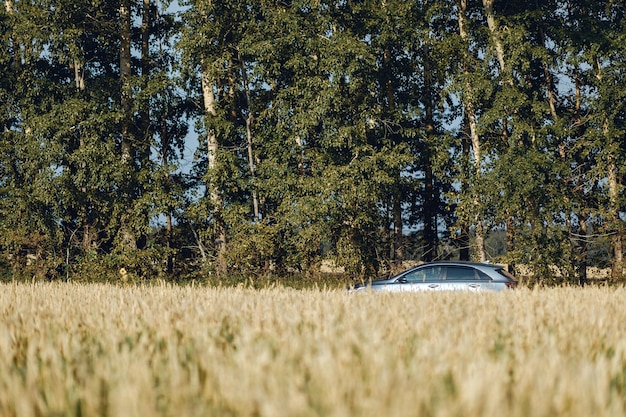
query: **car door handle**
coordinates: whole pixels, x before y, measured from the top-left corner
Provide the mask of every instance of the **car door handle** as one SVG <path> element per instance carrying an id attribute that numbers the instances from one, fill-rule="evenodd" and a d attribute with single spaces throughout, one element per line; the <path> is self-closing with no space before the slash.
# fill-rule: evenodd
<path id="1" fill-rule="evenodd" d="M 480 284 L 469 284 L 469 287 L 472 288 L 479 288 L 480 286 Z"/>
<path id="2" fill-rule="evenodd" d="M 428 287 L 431 288 L 438 288 L 439 286 L 439 284 L 429 284 Z"/>

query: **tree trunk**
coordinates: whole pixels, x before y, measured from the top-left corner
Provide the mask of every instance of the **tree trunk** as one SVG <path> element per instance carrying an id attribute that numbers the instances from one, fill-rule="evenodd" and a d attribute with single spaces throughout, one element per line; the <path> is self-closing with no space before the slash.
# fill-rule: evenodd
<path id="1" fill-rule="evenodd" d="M 579 232 L 577 238 L 578 244 L 580 248 L 577 261 L 577 270 L 580 286 L 584 285 L 587 280 L 588 246 L 587 239 L 587 226 L 586 222 L 588 217 L 581 209 L 581 213 L 577 213 L 579 228 Z M 582 129 L 583 123 L 583 119 L 581 110 L 582 106 L 581 80 L 576 72 L 574 77 L 576 96 L 575 108 L 576 114 L 576 124 L 577 136 L 580 137 L 583 135 Z M 566 148 L 563 142 L 560 152 L 563 159 L 565 159 L 566 153 Z M 578 174 L 579 177 L 578 182 L 579 184 L 583 182 L 582 176 L 584 175 L 581 167 Z M 555 122 L 557 121 L 556 116 L 556 110 L 552 108 L 556 104 L 551 104 L 551 110 L 555 116 Z M 550 88 L 550 93 L 549 98 L 551 102 L 555 102 L 554 97 Z M 551 85 L 551 75 L 548 71 L 549 77 L 549 88 Z M 579 200 L 586 200 L 584 194 Z M 572 184 L 569 188 L 573 188 Z"/>
<path id="2" fill-rule="evenodd" d="M 247 71 L 245 63 L 242 59 L 240 59 L 243 84 L 245 95 L 247 110 L 247 115 L 243 115 L 245 120 L 246 128 L 248 158 L 248 162 L 250 171 L 252 187 L 252 196 L 253 210 L 255 221 L 260 220 L 261 216 L 260 217 L 259 201 L 256 180 L 256 168 L 258 161 L 254 154 L 252 129 L 252 125 L 254 118 L 251 107 L 251 98 L 247 75 L 246 71 Z"/>
<path id="3" fill-rule="evenodd" d="M 124 204 L 130 203 L 133 199 L 132 193 L 133 185 L 133 151 L 131 143 L 132 111 L 132 103 L 130 79 L 131 75 L 131 19 L 130 0 L 122 0 L 119 7 L 120 21 L 120 63 L 121 101 L 122 116 L 121 139 L 121 156 L 123 165 L 126 171 L 127 180 Z M 129 225 L 132 211 L 128 208 L 122 217 L 120 230 L 121 244 L 123 248 L 132 250 L 137 248 L 136 239 Z"/>
<path id="4" fill-rule="evenodd" d="M 432 96 L 433 82 L 433 76 L 431 66 L 431 61 L 430 46 L 427 42 L 424 46 L 424 90 L 423 95 L 425 114 L 425 135 L 423 155 L 424 163 L 424 178 L 425 182 L 424 189 L 423 215 L 424 229 L 424 261 L 431 261 L 437 258 L 437 223 L 436 219 L 437 211 L 437 194 L 435 190 L 434 177 L 432 161 L 431 142 L 434 138 L 436 133 L 434 115 L 434 105 Z"/>
<path id="5" fill-rule="evenodd" d="M 217 171 L 219 144 L 215 131 L 212 126 L 214 120 L 217 116 L 214 90 L 213 92 L 214 82 L 206 67 L 206 63 L 203 62 L 202 69 L 201 80 L 205 112 L 207 131 L 207 169 L 209 173 Z M 226 231 L 222 216 L 222 200 L 220 188 L 217 178 L 211 177 L 207 186 L 208 193 L 213 212 L 216 260 L 216 270 L 220 273 L 225 273 L 227 268 L 225 259 L 226 249 Z"/>
<path id="6" fill-rule="evenodd" d="M 607 171 L 609 194 L 609 220 L 610 224 L 609 229 L 611 233 L 611 243 L 613 255 L 612 259 L 611 280 L 622 280 L 624 277 L 623 244 L 622 240 L 623 222 L 620 218 L 619 214 L 620 210 L 620 204 L 619 197 L 621 185 L 618 175 L 618 170 L 614 154 L 609 150 L 607 157 L 608 164 Z M 615 142 L 610 133 L 608 116 L 604 115 L 604 121 L 603 132 L 605 139 L 606 149 L 610 148 L 609 144 Z M 599 59 L 596 58 L 594 63 L 596 71 L 596 78 L 601 82 L 603 77 L 602 68 Z"/>
<path id="7" fill-rule="evenodd" d="M 150 29 L 151 21 L 150 9 L 151 5 L 151 0 L 143 0 L 142 11 L 141 38 L 141 54 L 142 76 L 147 77 L 150 71 L 149 48 Z"/>
<path id="8" fill-rule="evenodd" d="M 74 78 L 76 90 L 80 91 L 84 91 L 85 89 L 85 82 L 82 69 L 82 65 L 78 59 L 74 59 L 74 61 L 70 64 L 70 68 L 74 70 Z"/>
<path id="9" fill-rule="evenodd" d="M 505 65 L 504 50 L 503 45 L 498 32 L 498 25 L 497 25 L 493 8 L 494 0 L 483 0 L 483 4 L 485 11 L 488 27 L 491 34 L 491 38 L 495 46 L 496 54 L 499 64 L 501 72 L 506 76 L 505 69 Z M 512 80 L 507 76 L 508 82 L 512 84 Z M 462 0 L 462 2 L 466 2 L 466 0 Z"/>
<path id="10" fill-rule="evenodd" d="M 404 257 L 403 246 L 403 227 L 402 206 L 400 198 L 396 196 L 393 200 L 393 208 L 392 206 L 393 214 L 393 258 L 397 267 L 402 263 Z"/>
<path id="11" fill-rule="evenodd" d="M 506 245 L 507 253 L 510 254 L 515 250 L 515 233 L 516 231 L 514 221 L 515 221 L 513 216 L 507 213 L 506 222 Z M 514 257 L 510 257 L 508 263 L 508 267 L 507 269 L 510 274 L 515 274 L 515 269 L 516 265 Z"/>
<path id="12" fill-rule="evenodd" d="M 507 70 L 506 65 L 504 47 L 500 35 L 493 8 L 494 4 L 494 0 L 483 0 L 483 6 L 485 10 L 488 28 L 491 35 L 491 39 L 494 45 L 501 75 L 510 88 L 514 88 L 514 83 L 513 78 Z M 506 215 L 506 239 L 507 253 L 512 253 L 515 249 L 515 216 L 508 213 Z M 504 144 L 508 144 L 509 140 L 508 123 L 508 111 L 504 109 L 505 113 L 502 119 L 502 139 Z M 554 98 L 550 89 L 549 92 L 550 109 L 553 110 L 555 115 Z M 515 269 L 515 262 L 509 262 L 509 272 L 513 273 Z M 535 144 L 534 133 L 532 143 Z"/>
<path id="13" fill-rule="evenodd" d="M 587 229 L 586 222 L 586 216 L 580 213 L 575 213 L 573 206 L 571 195 L 575 196 L 575 185 L 574 180 L 566 177 L 563 180 L 566 193 L 564 200 L 566 204 L 566 213 L 565 224 L 568 231 L 570 244 L 569 257 L 570 263 L 578 277 L 579 284 L 583 285 L 586 280 L 587 250 L 586 233 Z M 560 118 L 557 112 L 557 106 L 553 76 L 547 63 L 544 63 L 543 68 L 547 98 L 551 116 L 555 126 L 559 126 L 560 122 Z M 581 106 L 581 87 L 578 77 L 574 76 L 576 96 L 575 109 L 577 113 L 577 127 L 582 125 L 580 110 Z M 564 165 L 568 163 L 568 155 L 565 140 L 559 137 L 558 148 L 558 154 L 561 161 Z M 544 32 L 540 27 L 540 35 L 541 43 L 544 48 L 546 42 Z M 570 212 L 578 218 L 578 224 L 573 225 L 571 219 Z M 576 227 L 576 233 L 573 231 Z"/>
<path id="14" fill-rule="evenodd" d="M 161 163 L 165 177 L 166 191 L 169 192 L 172 187 L 172 179 L 170 174 L 169 157 L 170 148 L 168 130 L 167 119 L 169 116 L 169 111 L 167 111 L 162 115 L 163 119 L 161 123 L 161 134 L 162 148 Z M 165 233 L 167 251 L 166 260 L 166 271 L 170 276 L 173 272 L 174 259 L 171 250 L 173 234 L 173 221 L 172 216 L 173 208 L 168 204 L 165 214 L 166 220 L 166 235 Z"/>
<path id="15" fill-rule="evenodd" d="M 395 181 L 398 186 L 395 189 L 392 194 L 392 205 L 393 227 L 392 252 L 393 262 L 397 267 L 403 262 L 403 236 L 402 191 L 400 188 L 400 173 L 395 173 Z M 383 84 L 382 89 L 386 100 L 388 113 L 392 114 L 395 110 L 395 103 L 391 64 L 392 60 L 392 51 L 388 44 L 383 47 Z"/>
<path id="16" fill-rule="evenodd" d="M 13 66 L 18 70 L 22 67 L 22 62 L 20 52 L 20 46 L 14 38 L 10 37 L 9 40 L 10 43 L 13 47 Z M 5 7 L 6 13 L 10 16 L 14 16 L 15 14 L 14 4 L 12 0 L 5 0 Z"/>
<path id="17" fill-rule="evenodd" d="M 463 100 L 470 133 L 470 136 L 474 160 L 475 181 L 478 182 L 481 176 L 481 164 L 482 160 L 481 149 L 481 142 L 478 134 L 476 117 L 473 94 L 473 89 L 469 80 L 468 59 L 469 51 L 465 50 L 466 57 L 463 70 L 465 81 L 465 90 L 463 96 Z M 480 197 L 477 191 L 473 191 L 473 203 L 475 212 L 474 219 L 476 256 L 479 261 L 483 263 L 487 259 L 484 240 L 484 234 L 482 210 L 480 202 Z M 469 46 L 469 37 L 466 28 L 467 16 L 466 18 L 467 0 L 460 0 L 457 2 L 459 31 L 461 37 L 465 44 Z"/>
<path id="18" fill-rule="evenodd" d="M 131 164 L 133 158 L 131 145 L 132 105 L 130 78 L 132 74 L 131 71 L 131 21 L 130 0 L 121 0 L 119 11 L 121 24 L 120 33 L 120 70 L 121 92 L 121 106 L 123 114 L 121 146 L 123 163 Z"/>
<path id="19" fill-rule="evenodd" d="M 587 216 L 581 213 L 578 218 L 579 238 L 578 236 L 579 248 L 579 253 L 577 265 L 577 273 L 578 277 L 579 285 L 584 286 L 587 281 L 588 249 L 587 236 L 588 232 L 587 225 Z"/>
<path id="20" fill-rule="evenodd" d="M 470 228 L 465 218 L 460 220 L 459 253 L 459 259 L 462 261 L 470 261 L 470 249 L 471 245 L 470 232 Z M 470 152 L 471 148 L 469 126 L 467 121 L 467 117 L 465 117 L 463 123 L 463 132 L 461 140 L 462 148 L 462 172 L 469 172 L 470 160 Z M 461 185 L 463 194 L 466 195 L 470 192 L 471 187 L 468 181 L 463 181 Z"/>
<path id="21" fill-rule="evenodd" d="M 622 237 L 623 223 L 619 216 L 619 195 L 620 185 L 617 173 L 617 166 L 612 155 L 609 158 L 608 176 L 609 186 L 609 199 L 610 221 L 612 225 L 611 230 L 611 244 L 613 253 L 611 275 L 612 280 L 623 280 L 623 248 Z"/>
<path id="22" fill-rule="evenodd" d="M 141 35 L 141 66 L 142 86 L 143 90 L 147 88 L 150 80 L 151 62 L 149 45 L 149 41 L 151 33 L 151 0 L 143 0 L 142 12 Z M 141 168 L 144 169 L 148 167 L 150 163 L 151 135 L 150 132 L 150 112 L 149 101 L 144 99 L 141 105 L 139 119 L 139 125 L 141 140 L 140 142 L 139 159 L 141 163 Z"/>
<path id="23" fill-rule="evenodd" d="M 427 150 L 424 165 L 424 179 L 425 183 L 424 188 L 424 198 L 423 207 L 424 229 L 423 244 L 424 248 L 423 259 L 425 261 L 433 261 L 437 256 L 437 244 L 436 221 L 436 210 L 434 186 L 434 179 L 430 153 Z"/>
<path id="24" fill-rule="evenodd" d="M 143 171 L 145 175 L 150 168 L 151 163 L 150 156 L 151 152 L 152 136 L 150 129 L 150 107 L 149 100 L 144 98 L 139 104 L 139 108 L 135 136 L 135 148 L 130 153 L 135 154 L 138 162 L 137 170 Z M 151 68 L 149 42 L 151 31 L 151 16 L 150 12 L 151 4 L 151 0 L 143 0 L 142 4 L 141 39 L 141 60 L 140 64 L 141 74 L 141 87 L 144 91 L 148 88 Z M 138 249 L 143 249 L 147 246 L 148 237 L 144 232 L 136 238 Z M 145 188 L 144 184 L 137 184 L 137 194 L 140 195 L 144 194 Z M 162 137 L 162 142 L 167 142 L 167 130 L 165 127 Z M 167 150 L 164 150 L 164 154 L 167 155 Z M 171 216 L 167 212 L 165 216 Z"/>

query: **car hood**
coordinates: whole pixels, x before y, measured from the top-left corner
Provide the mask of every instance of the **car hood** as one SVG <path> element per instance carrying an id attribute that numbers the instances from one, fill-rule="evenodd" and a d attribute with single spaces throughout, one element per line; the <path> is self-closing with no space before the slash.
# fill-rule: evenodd
<path id="1" fill-rule="evenodd" d="M 391 278 L 389 279 L 380 279 L 369 281 L 365 281 L 359 282 L 353 285 L 351 288 L 356 290 L 357 289 L 366 287 L 379 286 L 387 285 L 396 283 L 396 279 L 395 278 Z"/>

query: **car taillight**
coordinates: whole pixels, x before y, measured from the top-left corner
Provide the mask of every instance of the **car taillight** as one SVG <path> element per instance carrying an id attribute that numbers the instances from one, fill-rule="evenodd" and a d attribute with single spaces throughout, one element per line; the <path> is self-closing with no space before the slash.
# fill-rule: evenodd
<path id="1" fill-rule="evenodd" d="M 514 289 L 517 287 L 517 282 L 515 281 L 511 281 L 509 282 L 505 282 L 505 285 L 507 288 Z"/>

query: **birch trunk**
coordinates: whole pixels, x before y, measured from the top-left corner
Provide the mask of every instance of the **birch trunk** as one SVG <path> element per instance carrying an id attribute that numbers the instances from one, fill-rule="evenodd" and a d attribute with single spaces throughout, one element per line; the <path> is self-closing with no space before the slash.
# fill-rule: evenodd
<path id="1" fill-rule="evenodd" d="M 207 169 L 209 173 L 213 172 L 217 169 L 218 159 L 219 143 L 215 131 L 211 125 L 211 120 L 217 117 L 213 80 L 207 69 L 206 65 L 203 61 L 202 65 L 201 84 L 206 117 L 208 121 L 207 138 Z M 220 273 L 226 273 L 226 268 L 225 256 L 226 252 L 226 232 L 224 223 L 222 217 L 222 201 L 219 183 L 215 178 L 211 178 L 207 186 L 209 198 L 213 211 L 216 260 L 216 270 Z"/>
<path id="2" fill-rule="evenodd" d="M 611 276 L 612 280 L 619 280 L 623 279 L 623 254 L 622 231 L 622 222 L 619 216 L 619 194 L 620 186 L 617 171 L 617 166 L 612 155 L 609 158 L 608 178 L 609 184 L 609 199 L 610 219 L 613 226 L 611 241 L 613 253 Z"/>
<path id="3" fill-rule="evenodd" d="M 491 39 L 495 49 L 501 76 L 509 87 L 514 88 L 514 82 L 512 77 L 506 68 L 506 64 L 504 48 L 495 16 L 494 7 L 494 0 L 483 0 L 483 5 L 485 12 L 488 28 L 491 35 Z M 515 215 L 506 212 L 506 220 L 507 252 L 512 253 L 515 248 Z M 505 114 L 502 120 L 502 135 L 504 143 L 508 143 L 509 134 L 508 129 L 508 115 L 505 109 Z M 509 265 L 509 271 L 513 272 L 515 268 L 515 264 L 511 261 Z M 530 127 L 533 131 L 532 136 L 532 143 L 535 144 L 536 140 L 535 138 L 534 127 Z M 553 106 L 553 99 L 552 95 L 550 101 Z"/>
<path id="4" fill-rule="evenodd" d="M 494 12 L 493 7 L 495 0 L 483 0 L 483 4 L 485 11 L 488 26 L 495 49 L 500 68 L 503 74 L 505 74 L 505 59 L 504 48 L 498 32 L 498 26 L 496 21 Z M 513 82 L 509 78 L 509 82 Z M 463 0 L 464 3 L 466 0 Z"/>
<path id="5" fill-rule="evenodd" d="M 469 130 L 474 161 L 473 159 L 475 177 L 478 181 L 481 176 L 481 165 L 482 161 L 481 148 L 481 142 L 478 133 L 473 90 L 469 80 L 469 72 L 466 62 L 463 70 L 465 81 L 465 90 L 463 95 L 463 99 Z M 485 246 L 485 242 L 482 213 L 479 194 L 475 191 L 473 193 L 473 200 L 475 211 L 474 219 L 476 256 L 481 263 L 487 260 Z M 469 36 L 467 32 L 466 25 L 467 19 L 466 15 L 467 5 L 467 0 L 460 0 L 457 2 L 459 31 L 461 37 L 465 44 L 469 46 Z M 466 57 L 465 61 L 469 61 L 468 60 L 469 51 L 465 51 Z"/>
<path id="6" fill-rule="evenodd" d="M 74 76 L 75 86 L 76 90 L 80 91 L 84 91 L 85 89 L 85 82 L 82 69 L 82 65 L 80 61 L 78 59 L 74 59 L 74 60 L 70 65 L 70 69 L 74 69 Z"/>

